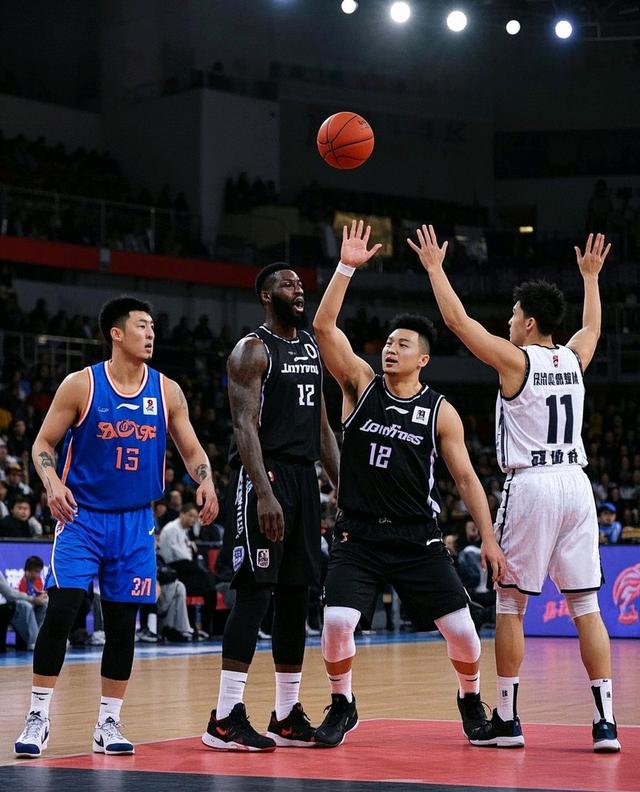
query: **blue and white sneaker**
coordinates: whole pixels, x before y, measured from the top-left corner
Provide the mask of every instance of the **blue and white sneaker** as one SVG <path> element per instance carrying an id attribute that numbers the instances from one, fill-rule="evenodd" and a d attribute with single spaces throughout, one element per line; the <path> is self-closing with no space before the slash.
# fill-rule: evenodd
<path id="1" fill-rule="evenodd" d="M 602 719 L 595 723 L 592 728 L 593 748 L 594 752 L 610 752 L 612 753 L 621 751 L 621 745 L 617 738 L 617 726 L 615 721 L 612 723 Z"/>
<path id="2" fill-rule="evenodd" d="M 32 758 L 37 758 L 41 756 L 43 751 L 47 748 L 50 725 L 49 718 L 42 715 L 42 713 L 32 711 L 27 715 L 25 727 L 15 743 L 14 748 L 14 754 L 19 757 Z"/>
<path id="3" fill-rule="evenodd" d="M 96 753 L 103 753 L 107 755 L 130 755 L 135 753 L 134 745 L 121 734 L 121 724 L 109 716 L 102 724 L 96 724 L 94 732 L 92 750 Z"/>

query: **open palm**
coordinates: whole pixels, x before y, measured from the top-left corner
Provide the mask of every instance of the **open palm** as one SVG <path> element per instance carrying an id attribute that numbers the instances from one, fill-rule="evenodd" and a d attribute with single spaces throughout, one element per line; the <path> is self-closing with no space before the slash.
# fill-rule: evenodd
<path id="1" fill-rule="evenodd" d="M 367 262 L 379 251 L 382 246 L 380 243 L 375 244 L 371 249 L 367 250 L 371 229 L 370 225 L 364 228 L 364 222 L 353 220 L 350 230 L 346 225 L 343 228 L 343 239 L 341 248 L 340 259 L 342 263 L 348 266 L 356 268 L 362 266 Z"/>

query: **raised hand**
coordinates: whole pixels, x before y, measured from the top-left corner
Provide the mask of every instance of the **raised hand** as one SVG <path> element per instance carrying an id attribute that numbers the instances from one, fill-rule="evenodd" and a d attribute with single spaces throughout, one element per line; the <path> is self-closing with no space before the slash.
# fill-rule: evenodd
<path id="1" fill-rule="evenodd" d="M 442 267 L 448 245 L 447 241 L 439 248 L 436 235 L 432 225 L 427 226 L 423 224 L 422 227 L 417 229 L 417 234 L 419 245 L 417 245 L 408 237 L 407 242 L 412 249 L 416 252 L 423 267 L 428 272 L 439 267 Z"/>
<path id="2" fill-rule="evenodd" d="M 574 249 L 576 253 L 577 261 L 580 271 L 583 276 L 588 275 L 598 275 L 611 248 L 611 243 L 608 243 L 605 249 L 605 239 L 604 234 L 599 233 L 594 236 L 592 232 L 588 237 L 583 255 L 579 247 L 575 246 Z"/>
<path id="3" fill-rule="evenodd" d="M 351 267 L 357 268 L 363 265 L 367 262 L 379 251 L 382 246 L 380 243 L 375 244 L 370 250 L 367 250 L 371 228 L 369 225 L 364 230 L 364 222 L 353 220 L 349 231 L 346 225 L 343 228 L 343 238 L 340 256 L 341 263 Z"/>

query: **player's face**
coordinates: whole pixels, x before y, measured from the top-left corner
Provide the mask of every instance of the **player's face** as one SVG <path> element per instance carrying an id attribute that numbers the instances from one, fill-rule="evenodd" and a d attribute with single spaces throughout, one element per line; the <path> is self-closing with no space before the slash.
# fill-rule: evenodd
<path id="1" fill-rule="evenodd" d="M 122 345 L 122 349 L 130 355 L 142 361 L 150 360 L 153 354 L 154 338 L 154 324 L 150 315 L 143 311 L 131 311 L 125 323 L 124 330 L 121 337 Z"/>
<path id="2" fill-rule="evenodd" d="M 526 340 L 526 325 L 527 321 L 519 301 L 518 300 L 513 307 L 512 315 L 509 321 L 509 340 L 515 345 L 520 346 L 524 344 Z"/>
<path id="3" fill-rule="evenodd" d="M 279 320 L 287 326 L 300 327 L 305 323 L 305 307 L 304 292 L 301 280 L 293 270 L 283 270 L 275 274 L 277 279 L 271 293 L 271 299 L 274 313 Z"/>
<path id="4" fill-rule="evenodd" d="M 430 356 L 424 352 L 424 346 L 417 331 L 398 328 L 389 335 L 382 352 L 382 367 L 384 373 L 394 376 L 405 376 L 413 372 L 418 373 L 427 363 Z"/>

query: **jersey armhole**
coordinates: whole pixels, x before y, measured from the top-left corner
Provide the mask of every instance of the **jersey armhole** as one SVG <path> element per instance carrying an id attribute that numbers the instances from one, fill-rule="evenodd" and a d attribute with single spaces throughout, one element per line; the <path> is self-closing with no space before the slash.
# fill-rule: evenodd
<path id="1" fill-rule="evenodd" d="M 165 427 L 168 431 L 169 417 L 167 394 L 167 379 L 163 373 L 159 372 L 160 384 L 161 401 L 165 419 Z"/>
<path id="2" fill-rule="evenodd" d="M 86 419 L 91 407 L 95 388 L 94 385 L 94 380 L 92 368 L 88 367 L 84 370 L 87 372 L 89 379 L 89 392 L 86 404 L 85 404 L 78 421 L 74 424 L 74 428 L 78 428 Z"/>
<path id="3" fill-rule="evenodd" d="M 509 402 L 517 398 L 523 391 L 527 383 L 529 377 L 531 365 L 528 353 L 525 348 L 519 347 L 523 353 L 525 360 L 525 370 L 522 383 L 516 393 L 509 397 L 506 397 L 503 392 L 501 382 L 499 388 L 500 395 L 503 400 Z"/>
<path id="4" fill-rule="evenodd" d="M 437 428 L 437 423 L 439 411 L 441 405 L 444 400 L 444 396 L 440 395 L 433 410 L 432 425 L 432 445 L 437 457 L 439 454 L 439 450 Z"/>
<path id="5" fill-rule="evenodd" d="M 352 411 L 345 419 L 342 423 L 343 430 L 347 428 L 355 417 L 356 413 L 358 412 L 367 396 L 375 384 L 377 379 L 377 375 L 374 376 L 363 392 L 360 397 L 356 402 Z"/>
<path id="6" fill-rule="evenodd" d="M 575 356 L 577 360 L 581 375 L 584 380 L 584 371 L 582 362 L 579 354 L 576 350 L 569 346 L 567 346 L 567 350 L 568 348 Z"/>

